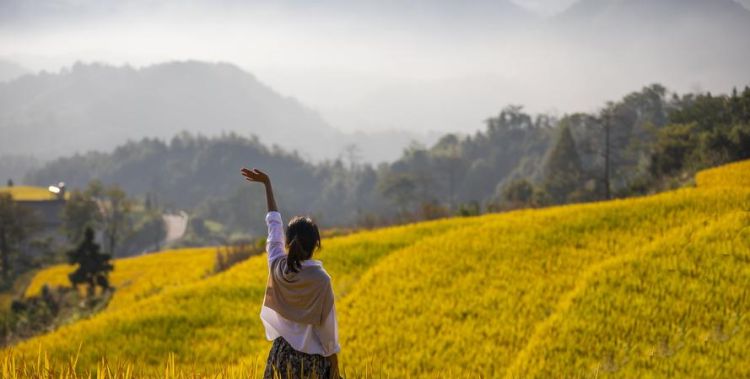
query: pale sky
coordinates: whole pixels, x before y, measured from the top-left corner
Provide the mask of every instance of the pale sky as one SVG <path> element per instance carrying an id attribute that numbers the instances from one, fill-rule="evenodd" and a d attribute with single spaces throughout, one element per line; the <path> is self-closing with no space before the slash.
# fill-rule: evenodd
<path id="1" fill-rule="evenodd" d="M 402 12 L 400 8 L 372 9 L 344 1 L 328 0 L 321 9 L 300 1 L 254 2 L 188 0 L 184 1 L 135 0 L 130 2 L 73 0 L 42 1 L 0 0 L 20 4 L 18 13 L 0 14 L 0 57 L 34 70 L 56 71 L 78 60 L 141 66 L 172 60 L 192 59 L 235 63 L 284 95 L 295 97 L 319 112 L 334 126 L 343 130 L 397 129 L 469 132 L 483 127 L 482 121 L 510 103 L 524 105 L 533 112 L 559 112 L 592 111 L 605 102 L 614 100 L 653 82 L 660 82 L 675 90 L 707 89 L 725 93 L 733 86 L 744 86 L 750 77 L 734 75 L 730 63 L 744 57 L 730 57 L 719 50 L 716 60 L 696 61 L 694 48 L 664 53 L 648 46 L 650 37 L 632 37 L 603 50 L 595 40 L 579 43 L 539 29 L 535 20 L 519 20 L 517 15 L 500 20 L 484 11 L 502 2 L 433 0 L 443 8 Z M 512 0 L 547 17 L 566 8 L 575 0 Z M 733 49 L 750 54 L 750 47 L 743 41 Z M 640 36 L 640 25 L 632 25 L 625 31 Z M 30 8 L 37 4 L 46 4 L 45 12 Z M 427 0 L 411 1 L 427 8 Z M 721 48 L 721 44 L 712 43 L 709 48 Z"/>
<path id="2" fill-rule="evenodd" d="M 577 0 L 513 0 L 513 2 L 526 8 L 542 15 L 548 16 L 563 10 L 575 2 Z"/>
<path id="3" fill-rule="evenodd" d="M 548 16 L 564 10 L 572 4 L 576 2 L 576 0 L 513 0 L 513 2 L 539 14 Z M 750 0 L 737 0 L 737 2 L 743 5 L 750 10 Z M 657 2 L 661 0 L 653 0 Z"/>

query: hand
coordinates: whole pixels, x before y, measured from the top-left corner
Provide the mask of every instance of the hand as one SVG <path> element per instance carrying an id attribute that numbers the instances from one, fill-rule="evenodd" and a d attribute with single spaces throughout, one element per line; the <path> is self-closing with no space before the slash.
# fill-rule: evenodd
<path id="1" fill-rule="evenodd" d="M 244 177 L 249 181 L 254 182 L 258 182 L 262 183 L 266 185 L 270 184 L 270 180 L 269 176 L 265 173 L 259 170 L 254 168 L 251 170 L 246 168 L 242 168 L 241 172 Z"/>
<path id="2" fill-rule="evenodd" d="M 338 358 L 337 354 L 332 354 L 332 355 L 328 357 L 331 364 L 331 377 L 336 379 L 340 379 L 342 378 L 339 371 Z"/>
<path id="3" fill-rule="evenodd" d="M 254 168 L 251 170 L 246 168 L 242 168 L 241 173 L 248 181 L 253 182 L 259 182 L 265 184 L 265 189 L 267 201 L 268 209 L 269 212 L 274 211 L 278 211 L 273 192 L 269 176 L 265 173 L 259 170 Z"/>

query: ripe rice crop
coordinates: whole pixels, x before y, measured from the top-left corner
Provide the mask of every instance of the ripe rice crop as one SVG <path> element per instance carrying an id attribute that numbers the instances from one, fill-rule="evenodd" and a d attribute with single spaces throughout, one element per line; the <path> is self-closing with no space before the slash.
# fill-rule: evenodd
<path id="1" fill-rule="evenodd" d="M 167 288 L 182 285 L 199 280 L 209 274 L 213 268 L 216 254 L 216 248 L 193 248 L 167 251 L 160 253 L 115 260 L 115 270 L 110 273 L 110 282 L 117 292 L 108 305 L 107 310 L 111 311 L 157 294 Z M 26 296 L 38 295 L 45 284 L 52 287 L 57 286 L 71 286 L 67 275 L 75 270 L 75 266 L 64 264 L 44 269 L 35 275 L 25 292 Z M 82 285 L 79 289 L 83 294 L 84 290 Z"/>
<path id="2" fill-rule="evenodd" d="M 596 377 L 607 374 L 629 377 L 750 377 L 745 355 L 750 349 L 750 297 L 750 187 L 750 161 L 701 172 L 694 187 L 647 197 L 443 220 L 377 230 L 326 239 L 319 257 L 333 277 L 340 323 L 343 365 L 353 372 L 366 372 L 373 377 Z M 13 351 L 19 362 L 30 362 L 41 349 L 59 360 L 77 356 L 80 370 L 95 370 L 103 355 L 111 361 L 129 362 L 133 370 L 157 370 L 170 357 L 181 372 L 235 368 L 263 358 L 269 349 L 258 317 L 267 275 L 265 256 L 257 256 L 215 276 L 173 285 L 147 298 L 127 297 L 112 309 L 17 345 Z"/>
<path id="3" fill-rule="evenodd" d="M 739 187 L 750 188 L 750 160 L 731 163 L 723 166 L 702 171 L 696 175 L 696 182 L 699 188 L 718 187 Z"/>
<path id="4" fill-rule="evenodd" d="M 10 193 L 14 200 L 21 201 L 31 201 L 50 200 L 54 199 L 54 195 L 50 193 L 48 189 L 43 187 L 27 186 L 15 186 L 11 187 L 0 187 L 0 193 Z"/>

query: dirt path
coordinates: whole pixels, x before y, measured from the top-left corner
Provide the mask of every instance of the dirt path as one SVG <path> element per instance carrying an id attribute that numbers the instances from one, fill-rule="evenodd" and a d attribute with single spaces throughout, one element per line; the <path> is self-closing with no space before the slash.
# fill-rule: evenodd
<path id="1" fill-rule="evenodd" d="M 187 213 L 183 211 L 180 211 L 179 214 L 165 214 L 162 216 L 165 224 L 166 234 L 164 242 L 165 244 L 176 240 L 180 238 L 185 234 L 188 223 L 189 217 Z"/>

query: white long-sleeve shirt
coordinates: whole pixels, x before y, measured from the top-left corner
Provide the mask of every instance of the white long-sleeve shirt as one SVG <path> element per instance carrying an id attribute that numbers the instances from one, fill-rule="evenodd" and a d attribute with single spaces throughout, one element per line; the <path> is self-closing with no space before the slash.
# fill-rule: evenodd
<path id="1" fill-rule="evenodd" d="M 271 308 L 265 306 L 261 308 L 260 317 L 265 329 L 267 339 L 271 341 L 282 336 L 295 350 L 309 354 L 316 354 L 327 356 L 340 352 L 340 346 L 338 340 L 338 330 L 334 304 L 329 314 L 321 325 L 303 324 L 285 318 Z M 266 244 L 266 249 L 268 254 L 269 274 L 272 261 L 286 254 L 284 248 L 284 238 L 282 218 L 279 212 L 272 211 L 267 213 L 265 220 L 268 227 L 268 236 Z M 300 263 L 304 266 L 322 265 L 321 261 L 309 259 Z"/>

